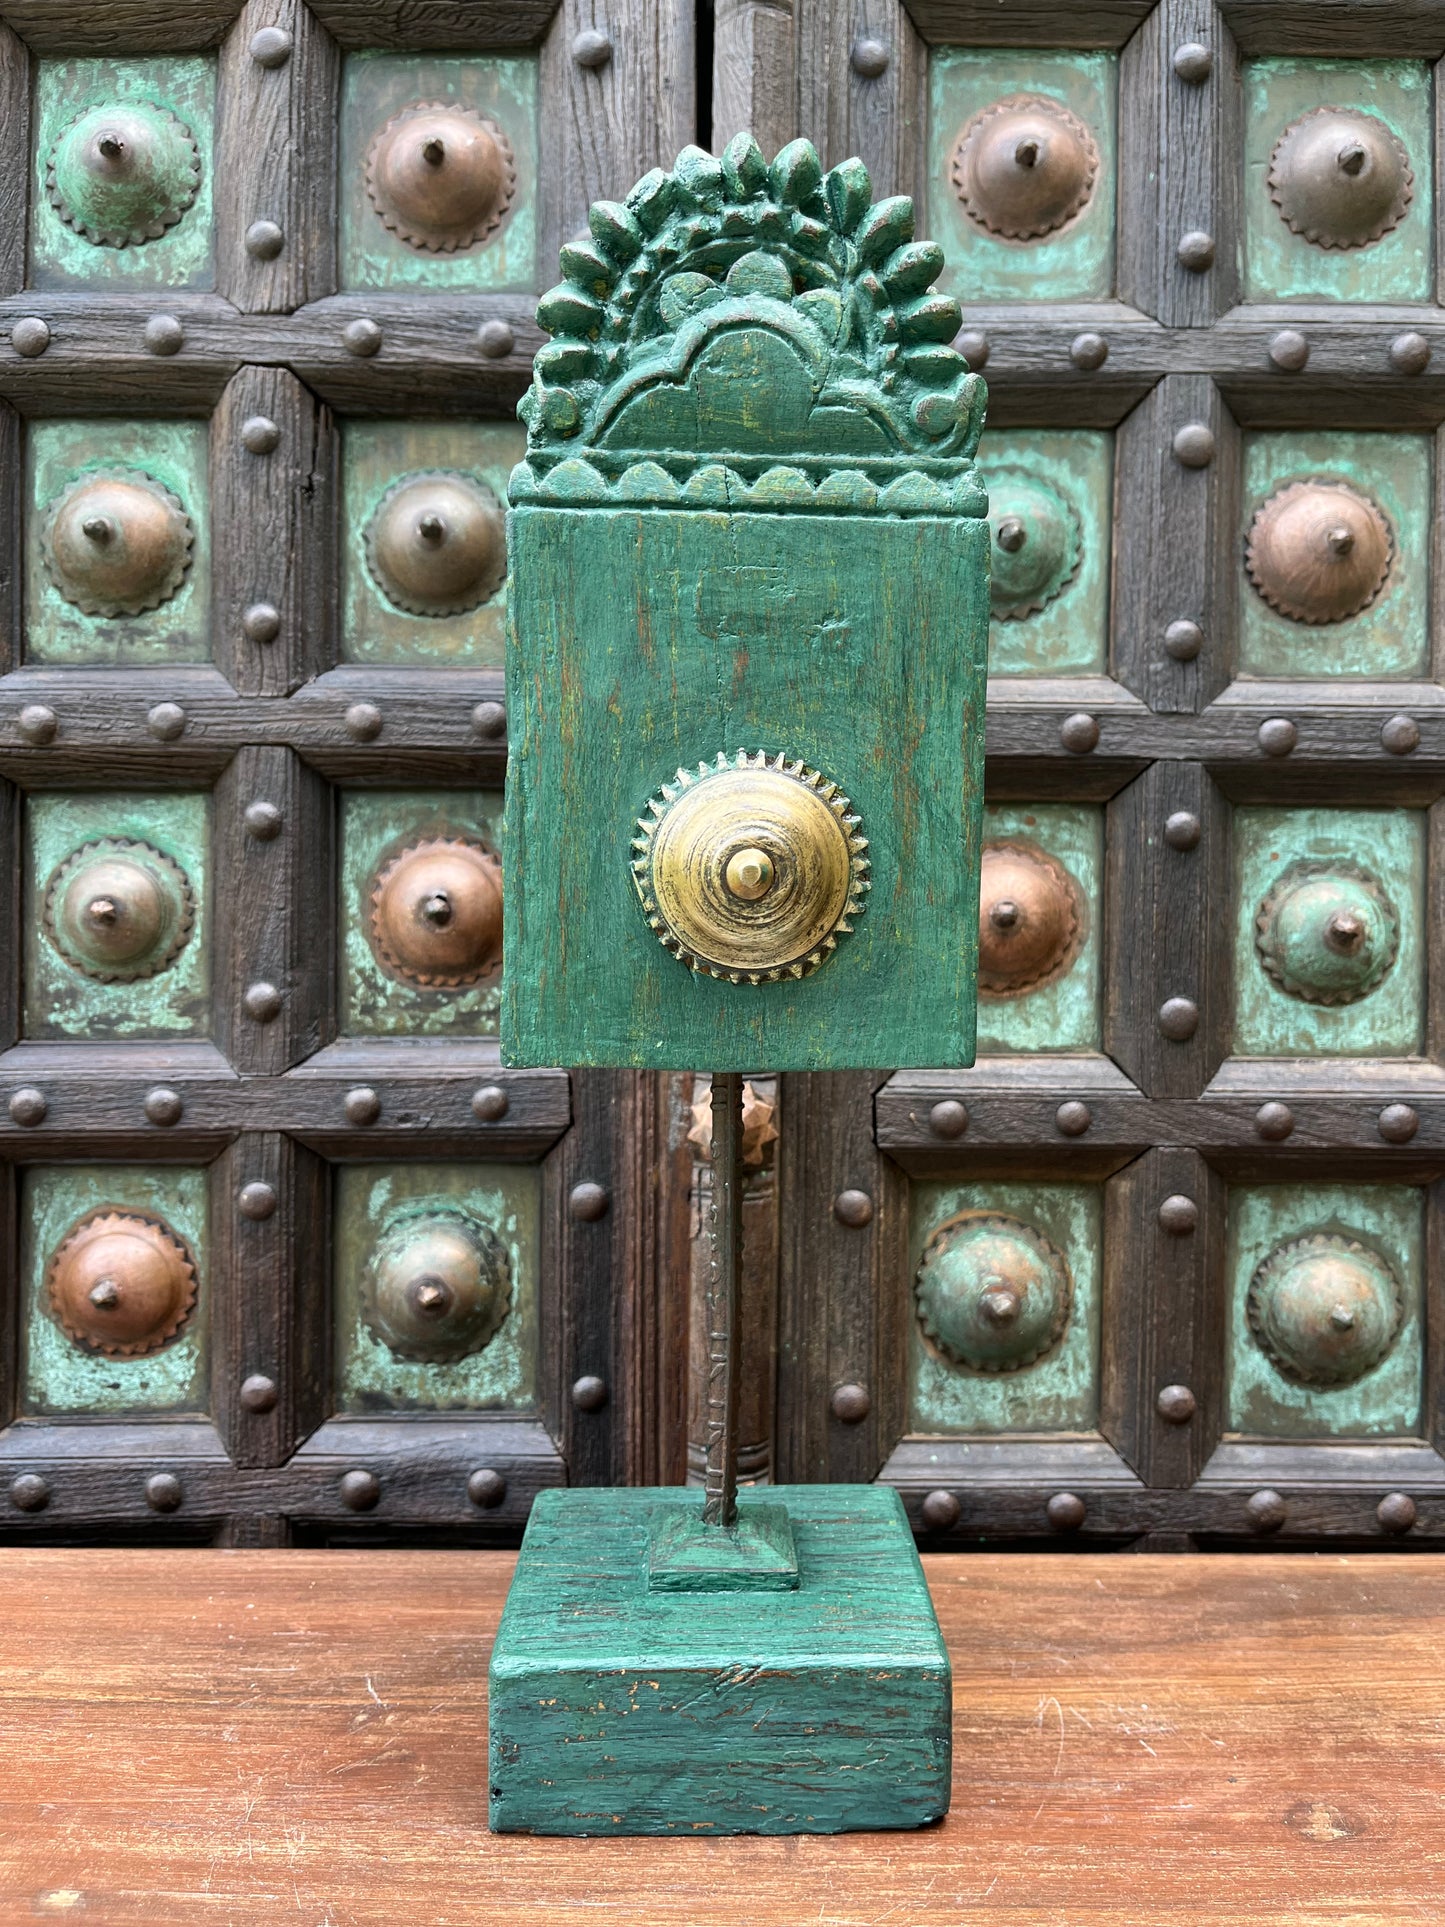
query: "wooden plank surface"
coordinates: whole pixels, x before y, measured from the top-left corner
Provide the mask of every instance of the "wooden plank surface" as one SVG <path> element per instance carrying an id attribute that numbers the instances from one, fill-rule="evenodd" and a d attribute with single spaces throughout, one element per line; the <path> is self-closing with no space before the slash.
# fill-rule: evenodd
<path id="1" fill-rule="evenodd" d="M 507 1554 L 8 1550 L 0 1567 L 0 1922 L 77 1919 L 112 1927 L 296 1921 L 304 1927 L 481 1927 L 536 1918 L 601 1927 L 733 1922 L 906 1927 L 1363 1927 L 1438 1920 L 1445 1867 L 1439 1816 L 1445 1628 L 1440 1562 L 1432 1557 L 933 1557 L 925 1561 L 955 1672 L 955 1805 L 942 1826 L 917 1834 L 711 1841 L 551 1841 L 486 1832 L 485 1679 L 490 1642 L 513 1563 Z"/>

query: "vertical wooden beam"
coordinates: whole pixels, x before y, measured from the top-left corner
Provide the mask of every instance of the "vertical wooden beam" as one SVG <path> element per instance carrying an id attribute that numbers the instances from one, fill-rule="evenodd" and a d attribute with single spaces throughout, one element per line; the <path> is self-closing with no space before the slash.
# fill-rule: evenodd
<path id="1" fill-rule="evenodd" d="M 279 1132 L 241 1134 L 212 1166 L 211 1380 L 213 1417 L 232 1460 L 242 1466 L 282 1465 L 326 1415 L 330 1374 L 329 1173 L 325 1162 Z M 246 1539 L 233 1543 L 271 1543 Z"/>
<path id="2" fill-rule="evenodd" d="M 0 21 L 0 174 L 11 183 L 0 197 L 0 297 L 19 293 L 26 285 L 27 231 L 31 174 L 30 145 L 30 75 L 28 50 L 9 26 Z"/>
<path id="3" fill-rule="evenodd" d="M 215 889 L 214 1009 L 216 1042 L 240 1072 L 275 1076 L 303 1060 L 330 1038 L 334 1005 L 335 949 L 316 910 L 335 899 L 334 807 L 331 793 L 324 780 L 284 747 L 251 745 L 240 750 L 217 783 L 213 837 Z"/>
<path id="4" fill-rule="evenodd" d="M 796 29 L 794 0 L 718 0 L 715 8 L 711 134 L 713 151 L 720 153 L 736 133 L 751 130 L 768 159 L 798 134 L 795 51 Z"/>
<path id="5" fill-rule="evenodd" d="M 7 674 L 21 665 L 24 649 L 23 543 L 28 494 L 24 454 L 24 429 L 17 411 L 6 402 L 0 402 L 0 674 Z"/>
<path id="6" fill-rule="evenodd" d="M 894 194 L 920 194 L 924 179 L 926 49 L 899 0 L 809 0 L 796 13 L 796 129 L 815 142 L 826 167 L 856 154 L 870 170 L 875 200 Z M 861 60 L 855 67 L 852 52 L 868 42 L 888 55 L 881 74 Z"/>
<path id="7" fill-rule="evenodd" d="M 1225 1256 L 1227 1186 L 1194 1150 L 1159 1146 L 1109 1182 L 1105 1192 L 1100 1431 L 1151 1487 L 1184 1487 L 1197 1478 L 1223 1432 L 1227 1303 Z"/>
<path id="8" fill-rule="evenodd" d="M 219 60 L 216 142 L 216 237 L 218 290 L 246 313 L 284 313 L 334 291 L 336 135 L 340 60 L 336 44 L 301 0 L 249 0 L 222 45 Z M 290 51 L 282 58 L 257 59 L 251 50 L 254 37 L 264 28 L 290 35 Z"/>
<path id="9" fill-rule="evenodd" d="M 332 664 L 335 651 L 335 574 L 338 442 L 330 410 L 285 368 L 246 366 L 230 379 L 212 418 L 210 437 L 211 520 L 215 535 L 212 574 L 212 650 L 218 667 L 240 694 L 284 696 Z"/>
<path id="10" fill-rule="evenodd" d="M 1206 327 L 1240 300 L 1240 250 L 1242 246 L 1242 141 L 1238 54 L 1226 24 L 1211 0 L 1162 0 L 1125 45 L 1120 58 L 1118 284 L 1120 298 L 1172 327 Z M 1188 43 L 1206 47 L 1213 59 L 1204 79 L 1187 78 L 1174 69 L 1174 52 Z M 1204 263 L 1199 236 L 1213 241 L 1212 262 Z"/>
<path id="11" fill-rule="evenodd" d="M 26 869 L 24 795 L 15 784 L 0 779 L 0 859 L 8 885 L 0 899 L 0 1050 L 7 1050 L 21 1039 L 23 1025 L 24 933 L 22 923 Z"/>
<path id="12" fill-rule="evenodd" d="M 562 0 L 540 56 L 539 285 L 546 289 L 558 278 L 558 249 L 585 226 L 589 204 L 596 199 L 619 199 L 654 165 L 670 166 L 678 151 L 695 139 L 696 86 L 692 0 Z M 611 44 L 611 56 L 602 66 L 583 66 L 572 55 L 575 37 L 588 30 L 603 33 Z"/>
<path id="13" fill-rule="evenodd" d="M 1184 374 L 1165 377 L 1123 423 L 1117 433 L 1111 650 L 1113 674 L 1158 713 L 1189 713 L 1203 709 L 1229 682 L 1235 657 L 1240 569 L 1236 539 L 1240 509 L 1242 450 L 1239 429 L 1207 375 Z M 1161 566 L 1159 544 L 1164 529 L 1173 532 L 1167 566 Z M 1200 634 L 1194 639 L 1180 625 L 1194 625 Z"/>

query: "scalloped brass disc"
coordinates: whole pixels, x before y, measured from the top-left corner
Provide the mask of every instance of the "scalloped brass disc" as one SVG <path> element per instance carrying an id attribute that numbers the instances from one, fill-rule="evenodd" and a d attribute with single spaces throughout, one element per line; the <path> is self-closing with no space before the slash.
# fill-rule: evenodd
<path id="1" fill-rule="evenodd" d="M 1413 199 L 1414 179 L 1405 147 L 1383 120 L 1359 110 L 1321 106 L 1300 117 L 1284 130 L 1271 155 L 1268 178 L 1271 197 L 1287 225 L 1306 240 L 1324 249 L 1351 249 L 1369 245 L 1400 224 Z"/>
<path id="2" fill-rule="evenodd" d="M 371 893 L 369 936 L 379 962 L 395 978 L 423 989 L 463 989 L 493 978 L 500 972 L 503 910 L 501 864 L 493 850 L 462 838 L 435 837 L 402 850 L 379 870 Z"/>
<path id="3" fill-rule="evenodd" d="M 91 470 L 72 481 L 48 506 L 41 534 L 41 553 L 47 572 L 59 593 L 84 613 L 109 617 L 140 614 L 161 605 L 176 593 L 190 568 L 194 536 L 191 521 L 179 499 L 156 478 L 139 469 Z"/>
<path id="4" fill-rule="evenodd" d="M 135 100 L 88 107 L 59 135 L 47 159 L 46 184 L 48 198 L 62 220 L 94 245 L 121 248 L 159 238 L 178 221 L 195 200 L 202 174 L 199 153 L 189 128 L 169 110 L 151 101 Z"/>
<path id="5" fill-rule="evenodd" d="M 161 1217 L 106 1206 L 85 1215 L 72 1226 L 50 1256 L 46 1270 L 46 1288 L 50 1307 L 68 1337 L 78 1345 L 115 1357 L 139 1357 L 160 1350 L 179 1334 L 197 1300 L 195 1265 L 183 1241 Z"/>
<path id="6" fill-rule="evenodd" d="M 507 567 L 504 512 L 492 491 L 470 474 L 436 470 L 403 477 L 385 492 L 366 529 L 366 555 L 372 578 L 388 600 L 409 613 L 434 617 L 465 613 L 481 606 L 500 589 Z"/>
<path id="7" fill-rule="evenodd" d="M 365 163 L 366 191 L 382 223 L 410 247 L 431 252 L 456 252 L 484 242 L 499 229 L 517 190 L 515 160 L 507 135 L 495 121 L 458 102 L 416 102 L 389 120 L 372 141 Z"/>
<path id="8" fill-rule="evenodd" d="M 499 1328 L 511 1304 L 511 1273 L 507 1252 L 490 1226 L 467 1212 L 440 1209 L 411 1213 L 389 1226 L 379 1239 L 369 1268 L 365 1316 L 372 1330 L 396 1357 L 431 1363 L 453 1362 L 481 1351 Z"/>
<path id="9" fill-rule="evenodd" d="M 1403 1298 L 1398 1277 L 1383 1255 L 1345 1235 L 1316 1233 L 1280 1245 L 1256 1268 L 1245 1305 L 1251 1333 L 1279 1372 L 1296 1382 L 1323 1387 L 1341 1386 L 1355 1382 L 1379 1365 L 1393 1344 L 1403 1320 Z"/>
<path id="10" fill-rule="evenodd" d="M 1018 94 L 996 101 L 972 116 L 959 134 L 951 158 L 951 180 L 967 215 L 985 231 L 1009 240 L 1030 241 L 1055 233 L 1079 215 L 1092 195 L 1099 168 L 1099 149 L 1089 129 L 1060 101 L 1041 94 Z"/>
<path id="11" fill-rule="evenodd" d="M 754 984 L 807 975 L 825 960 L 862 910 L 869 865 L 859 819 L 837 785 L 799 761 L 739 751 L 683 771 L 650 802 L 634 844 L 633 876 L 649 924 L 665 947 L 693 970 L 733 982 Z"/>
<path id="12" fill-rule="evenodd" d="M 167 854 L 142 840 L 100 837 L 76 849 L 57 866 L 46 883 L 41 922 L 46 935 L 67 964 L 101 983 L 135 982 L 155 975 L 173 964 L 192 934 L 195 911 L 193 892 L 184 870 Z"/>
<path id="13" fill-rule="evenodd" d="M 1033 1226 L 1009 1214 L 966 1210 L 940 1225 L 928 1240 L 915 1280 L 916 1311 L 926 1336 L 951 1362 L 982 1372 L 1010 1372 L 1034 1363 L 1057 1344 L 1068 1324 L 1074 1286 L 1065 1256 Z"/>
<path id="14" fill-rule="evenodd" d="M 1061 492 L 1034 474 L 1007 467 L 989 468 L 990 584 L 991 614 L 999 620 L 1023 619 L 1043 608 L 1067 587 L 1078 571 L 1082 555 L 1081 525 L 1077 511 Z"/>
<path id="15" fill-rule="evenodd" d="M 1246 567 L 1251 583 L 1263 600 L 1287 618 L 1314 626 L 1346 620 L 1375 602 L 1389 579 L 1395 545 L 1390 522 L 1375 501 L 1358 490 L 1340 481 L 1321 478 L 1293 482 L 1275 492 L 1257 508 L 1246 538 Z"/>
<path id="16" fill-rule="evenodd" d="M 1034 843 L 1011 839 L 992 839 L 984 845 L 981 863 L 979 943 L 979 996 L 994 999 L 1026 995 L 1063 975 L 1072 966 L 1083 943 L 1084 925 L 1079 888 L 1064 866 Z"/>
<path id="17" fill-rule="evenodd" d="M 1289 866 L 1273 883 L 1256 913 L 1256 950 L 1264 969 L 1284 993 L 1319 1006 L 1339 1006 L 1356 1002 L 1377 988 L 1392 968 L 1399 951 L 1400 917 L 1378 880 L 1358 866 L 1343 862 L 1305 861 Z"/>

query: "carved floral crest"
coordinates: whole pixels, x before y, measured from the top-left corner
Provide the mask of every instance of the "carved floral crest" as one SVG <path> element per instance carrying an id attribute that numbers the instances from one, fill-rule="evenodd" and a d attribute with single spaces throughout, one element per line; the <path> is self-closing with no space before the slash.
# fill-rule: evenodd
<path id="1" fill-rule="evenodd" d="M 654 169 L 622 203 L 598 202 L 590 210 L 590 235 L 561 250 L 566 280 L 541 297 L 536 318 L 553 339 L 536 356 L 533 385 L 519 407 L 529 430 L 528 456 L 511 477 L 512 502 L 628 502 L 718 508 L 982 515 L 987 502 L 972 460 L 983 422 L 986 388 L 950 345 L 961 321 L 954 299 L 931 289 L 944 263 L 940 247 L 913 239 L 913 206 L 905 196 L 873 202 L 867 169 L 854 158 L 826 173 L 808 141 L 791 142 L 768 166 L 752 136 L 742 134 L 717 158 L 689 146 L 669 173 Z"/>

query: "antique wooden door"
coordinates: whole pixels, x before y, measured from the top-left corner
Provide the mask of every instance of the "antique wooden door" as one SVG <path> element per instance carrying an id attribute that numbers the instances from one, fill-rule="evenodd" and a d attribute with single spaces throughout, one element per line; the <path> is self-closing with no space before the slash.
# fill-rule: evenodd
<path id="1" fill-rule="evenodd" d="M 778 1375 L 771 1458 L 782 1477 L 895 1480 L 927 1542 L 1169 1547 L 1394 1543 L 1443 1531 L 1438 1185 L 1445 1142 L 1439 1006 L 1439 548 L 1433 537 L 1441 401 L 1438 234 L 1432 172 L 1445 17 L 1437 6 L 1187 0 L 998 6 L 979 0 L 817 0 L 792 14 L 746 1 L 718 9 L 711 141 L 750 121 L 764 144 L 801 131 L 832 161 L 857 150 L 881 191 L 911 191 L 965 313 L 959 345 L 990 383 L 990 424 L 979 453 L 993 499 L 994 567 L 979 1062 L 969 1073 L 786 1078 L 775 1110 Z"/>
<path id="2" fill-rule="evenodd" d="M 515 1536 L 538 1484 L 678 1479 L 700 1435 L 685 1383 L 707 1094 L 691 1080 L 500 1070 L 494 1039 L 502 744 L 500 519 L 543 289 L 590 200 L 750 125 L 768 153 L 802 133 L 833 163 L 855 152 L 947 250 L 966 356 L 989 380 L 995 577 L 980 1062 L 972 1072 L 756 1077 L 752 1108 L 746 1466 L 757 1476 L 894 1480 L 928 1542 L 1167 1547 L 1426 1541 L 1445 1531 L 1436 1181 L 1445 1164 L 1438 974 L 1438 802 L 1445 783 L 1433 481 L 1445 398 L 1432 163 L 1445 18 L 1428 0 L 1017 0 L 524 0 L 292 1 L 0 0 L 4 205 L 0 205 L 1 777 L 11 888 L 3 963 L 0 1527 L 25 1536 L 392 1540 Z"/>
<path id="3" fill-rule="evenodd" d="M 514 412 L 538 344 L 534 300 L 591 199 L 626 185 L 693 135 L 692 9 L 663 0 L 621 6 L 266 0 L 64 6 L 21 0 L 0 26 L 3 528 L 5 917 L 3 1511 L 7 1531 L 279 1543 L 290 1537 L 515 1534 L 539 1484 L 671 1476 L 680 1464 L 679 1373 L 662 1385 L 646 1295 L 656 1194 L 671 1155 L 652 1086 L 636 1079 L 501 1072 L 496 1048 L 506 480 L 523 442 Z"/>

